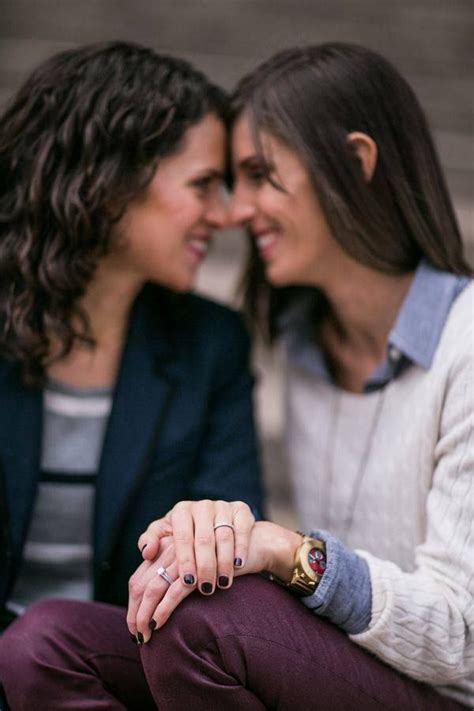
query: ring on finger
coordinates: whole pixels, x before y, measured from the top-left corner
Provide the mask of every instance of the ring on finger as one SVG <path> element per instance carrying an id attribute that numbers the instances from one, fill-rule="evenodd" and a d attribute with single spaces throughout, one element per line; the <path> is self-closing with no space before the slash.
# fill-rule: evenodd
<path id="1" fill-rule="evenodd" d="M 215 531 L 219 528 L 224 527 L 228 527 L 235 531 L 235 528 L 233 524 L 231 523 L 226 522 L 222 522 L 214 525 L 214 531 Z"/>
<path id="2" fill-rule="evenodd" d="M 174 582 L 170 575 L 165 567 L 159 567 L 156 573 L 165 580 L 168 584 L 168 585 L 172 585 Z"/>

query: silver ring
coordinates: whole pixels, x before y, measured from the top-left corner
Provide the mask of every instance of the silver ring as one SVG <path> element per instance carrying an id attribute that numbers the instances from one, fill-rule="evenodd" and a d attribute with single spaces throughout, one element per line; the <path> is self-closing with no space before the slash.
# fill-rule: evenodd
<path id="1" fill-rule="evenodd" d="M 174 581 L 171 577 L 166 568 L 162 567 L 158 567 L 157 574 L 161 577 L 170 585 L 172 585 Z"/>
<path id="2" fill-rule="evenodd" d="M 226 522 L 222 522 L 214 525 L 214 531 L 215 531 L 219 528 L 224 527 L 228 527 L 235 531 L 234 525 L 230 523 Z"/>

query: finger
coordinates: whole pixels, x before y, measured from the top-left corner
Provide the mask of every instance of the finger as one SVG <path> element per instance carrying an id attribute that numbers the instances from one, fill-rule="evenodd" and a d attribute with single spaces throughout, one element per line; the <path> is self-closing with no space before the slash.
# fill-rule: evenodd
<path id="1" fill-rule="evenodd" d="M 197 575 L 197 582 L 199 591 L 205 595 L 213 594 L 215 588 L 217 567 L 216 554 L 216 547 L 214 531 L 215 507 L 215 502 L 208 500 L 202 500 L 204 501 L 194 502 L 194 547 Z"/>
<path id="2" fill-rule="evenodd" d="M 197 577 L 194 546 L 194 526 L 193 507 L 196 502 L 184 501 L 176 504 L 172 511 L 171 520 L 175 552 L 178 564 L 178 574 L 184 584 L 192 588 L 194 587 L 197 581 Z"/>
<path id="3" fill-rule="evenodd" d="M 183 600 L 193 592 L 194 588 L 183 585 L 181 578 L 178 577 L 174 583 L 169 587 L 162 599 L 154 611 L 151 619 L 153 620 L 152 626 L 156 629 L 161 628 L 166 622 L 172 613 Z"/>
<path id="4" fill-rule="evenodd" d="M 155 562 L 144 561 L 130 578 L 129 583 L 129 599 L 126 619 L 129 630 L 132 635 L 136 635 L 143 630 L 138 630 L 137 621 L 137 615 L 143 600 L 147 587 L 156 575 L 156 570 L 161 566 L 165 567 L 176 559 L 173 546 L 168 545 Z M 155 601 L 155 605 L 158 604 L 160 598 L 158 591 Z M 164 585 L 162 592 L 165 590 Z"/>
<path id="5" fill-rule="evenodd" d="M 170 536 L 172 532 L 170 517 L 170 511 L 166 516 L 151 523 L 143 534 L 139 537 L 137 545 L 144 559 L 150 560 L 154 559 L 158 555 L 160 546 L 160 541 L 163 537 Z"/>
<path id="6" fill-rule="evenodd" d="M 146 585 L 136 616 L 137 637 L 140 643 L 146 643 L 150 638 L 153 630 L 156 626 L 156 621 L 153 616 L 157 607 L 168 593 L 170 588 L 177 582 L 179 587 L 184 587 L 178 576 L 178 565 L 176 559 L 165 565 L 159 565 L 156 561 L 151 571 L 151 576 Z M 159 570 L 165 570 L 160 575 Z"/>
<path id="7" fill-rule="evenodd" d="M 234 565 L 235 568 L 240 568 L 244 566 L 248 556 L 249 545 L 251 532 L 255 522 L 255 518 L 247 504 L 239 501 L 237 502 L 232 502 L 233 515 L 235 552 Z"/>
<path id="8" fill-rule="evenodd" d="M 146 573 L 152 564 L 150 561 L 143 561 L 141 564 L 130 578 L 128 585 L 128 603 L 126 620 L 128 628 L 131 634 L 135 636 L 137 632 L 136 621 L 136 616 L 143 594 L 146 582 Z"/>
<path id="9" fill-rule="evenodd" d="M 217 585 L 221 588 L 227 588 L 231 586 L 233 578 L 235 550 L 233 523 L 233 511 L 232 506 L 229 502 L 221 501 L 216 501 L 215 506 L 214 530 L 217 564 Z"/>

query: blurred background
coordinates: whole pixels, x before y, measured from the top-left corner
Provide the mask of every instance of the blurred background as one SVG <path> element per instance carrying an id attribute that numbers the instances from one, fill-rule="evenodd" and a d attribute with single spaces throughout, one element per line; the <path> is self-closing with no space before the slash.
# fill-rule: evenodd
<path id="1" fill-rule="evenodd" d="M 240 76 L 277 50 L 291 45 L 336 40 L 358 42 L 383 53 L 410 81 L 427 113 L 451 190 L 470 261 L 474 264 L 474 151 L 472 139 L 474 101 L 472 63 L 474 0 L 82 0 L 0 0 L 0 110 L 33 67 L 52 53 L 79 44 L 110 39 L 122 39 L 140 42 L 158 50 L 187 58 L 226 88 L 231 89 Z M 269 513 L 274 519 L 291 526 L 295 525 L 290 493 L 286 481 L 282 442 L 284 431 L 280 377 L 281 355 L 277 352 L 270 355 L 257 345 L 254 358 L 258 382 L 256 402 L 269 497 Z M 197 286 L 199 291 L 216 299 L 238 306 L 236 289 L 245 254 L 245 240 L 238 230 L 218 235 L 212 252 L 201 270 Z"/>

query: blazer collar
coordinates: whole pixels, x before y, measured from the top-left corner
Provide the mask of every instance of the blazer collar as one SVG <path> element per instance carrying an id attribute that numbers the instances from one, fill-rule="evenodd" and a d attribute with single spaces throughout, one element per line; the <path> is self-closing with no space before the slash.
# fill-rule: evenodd
<path id="1" fill-rule="evenodd" d="M 162 424 L 180 375 L 173 320 L 174 307 L 168 301 L 172 296 L 155 287 L 149 286 L 139 296 L 132 313 L 127 341 L 115 389 L 112 409 L 104 442 L 97 483 L 95 519 L 95 550 L 97 562 L 107 565 L 107 558 L 111 555 L 129 510 L 134 504 L 135 496 L 143 479 L 148 471 L 148 464 L 158 441 Z"/>

